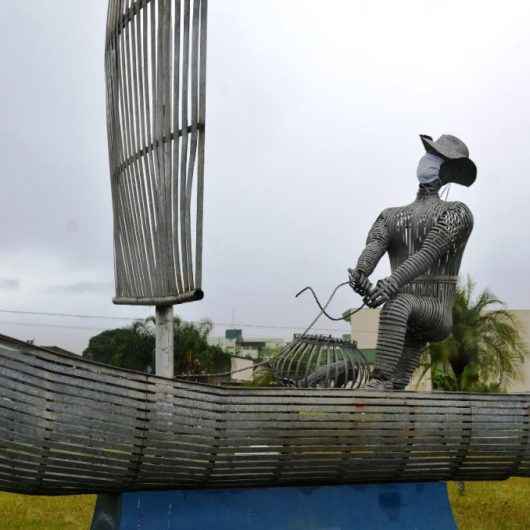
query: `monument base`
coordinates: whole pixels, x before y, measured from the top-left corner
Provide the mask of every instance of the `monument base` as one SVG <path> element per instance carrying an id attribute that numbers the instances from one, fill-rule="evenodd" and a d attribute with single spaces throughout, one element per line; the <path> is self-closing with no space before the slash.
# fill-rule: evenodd
<path id="1" fill-rule="evenodd" d="M 182 490 L 126 493 L 118 495 L 99 495 L 92 524 L 92 530 L 336 530 L 457 530 L 449 502 L 445 482 L 368 485 L 350 485 L 307 487 L 287 487 L 217 490 Z"/>

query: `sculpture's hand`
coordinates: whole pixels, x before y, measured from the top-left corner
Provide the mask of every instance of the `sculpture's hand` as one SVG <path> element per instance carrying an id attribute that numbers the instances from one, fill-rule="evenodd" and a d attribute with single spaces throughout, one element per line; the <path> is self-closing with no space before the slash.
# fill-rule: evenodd
<path id="1" fill-rule="evenodd" d="M 383 304 L 395 296 L 400 288 L 397 283 L 391 276 L 377 282 L 375 289 L 364 298 L 364 301 L 368 307 L 375 308 Z"/>
<path id="2" fill-rule="evenodd" d="M 365 274 L 357 269 L 348 269 L 349 277 L 349 283 L 351 287 L 354 291 L 362 296 L 367 296 L 371 292 L 372 286 L 371 282 Z"/>

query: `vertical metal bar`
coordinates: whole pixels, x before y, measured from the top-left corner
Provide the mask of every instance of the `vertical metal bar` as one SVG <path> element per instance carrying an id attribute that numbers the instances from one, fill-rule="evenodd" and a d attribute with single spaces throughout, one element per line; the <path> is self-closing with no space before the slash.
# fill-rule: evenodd
<path id="1" fill-rule="evenodd" d="M 153 182 L 155 191 L 154 198 L 154 203 L 157 213 L 157 223 L 154 238 L 155 238 L 157 254 L 157 263 L 156 272 L 161 292 L 156 294 L 162 295 L 165 292 L 164 287 L 163 251 L 161 237 L 163 211 L 161 207 L 160 194 L 160 159 L 158 145 L 159 147 L 160 138 L 158 126 L 159 121 L 158 114 L 158 110 L 159 102 L 157 61 L 159 57 L 157 55 L 156 10 L 155 0 L 152 0 L 150 4 L 150 29 L 149 34 L 151 46 L 151 92 L 152 98 L 151 102 L 152 118 L 152 136 L 153 148 L 152 152 L 153 166 Z"/>
<path id="2" fill-rule="evenodd" d="M 171 77 L 171 5 L 170 0 L 161 0 L 161 19 L 158 23 L 162 26 L 161 37 L 162 44 L 159 71 L 161 83 L 161 122 L 160 127 L 161 131 L 163 164 L 162 165 L 162 185 L 160 189 L 164 214 L 163 219 L 164 251 L 165 289 L 169 292 L 175 292 L 175 277 L 171 234 L 171 210 L 170 206 L 171 190 L 171 145 L 170 141 L 171 125 L 171 87 L 170 83 Z"/>
<path id="3" fill-rule="evenodd" d="M 189 104 L 188 100 L 189 84 L 190 22 L 190 0 L 184 0 L 183 35 L 182 91 L 181 108 L 182 119 L 181 123 L 182 133 L 181 143 L 180 194 L 180 230 L 181 236 L 180 245 L 184 287 L 187 292 L 190 288 L 189 277 L 187 273 L 188 269 L 188 260 L 186 239 L 187 235 L 186 230 L 186 214 L 187 210 L 186 195 L 186 179 L 188 152 L 188 110 Z"/>
<path id="4" fill-rule="evenodd" d="M 192 198 L 193 180 L 195 169 L 198 138 L 199 103 L 198 99 L 199 93 L 199 42 L 200 20 L 200 9 L 199 0 L 194 0 L 193 4 L 190 41 L 191 51 L 190 74 L 190 117 L 191 139 L 189 147 L 189 156 L 186 180 L 186 224 L 185 228 L 186 234 L 185 242 L 186 246 L 186 253 L 188 257 L 187 269 L 186 273 L 191 287 L 195 286 L 193 266 L 192 236 L 191 227 L 191 204 Z"/>
<path id="5" fill-rule="evenodd" d="M 200 35 L 200 52 L 199 75 L 199 143 L 198 147 L 197 188 L 196 232 L 196 243 L 195 260 L 196 258 L 195 276 L 196 288 L 201 289 L 202 285 L 202 257 L 203 235 L 203 211 L 205 151 L 205 133 L 206 101 L 206 60 L 207 38 L 207 14 L 208 0 L 201 0 Z"/>
<path id="6" fill-rule="evenodd" d="M 173 355 L 174 349 L 173 306 L 156 306 L 156 349 L 155 354 L 156 374 L 163 377 L 172 378 L 174 375 L 174 359 Z"/>
<path id="7" fill-rule="evenodd" d="M 109 147 L 109 162 L 111 189 L 113 208 L 113 235 L 115 243 L 114 248 L 114 270 L 117 293 L 121 292 L 123 288 L 122 276 L 123 266 L 118 244 L 120 237 L 119 225 L 120 219 L 118 211 L 116 192 L 116 182 L 114 172 L 114 168 L 119 157 L 119 144 L 121 132 L 118 126 L 118 121 L 119 117 L 115 114 L 119 111 L 117 103 L 117 77 L 118 73 L 117 66 L 117 37 L 115 36 L 106 43 L 106 51 L 105 58 L 107 94 L 106 100 L 107 120 L 108 141 Z M 107 35 L 111 34 L 114 29 L 116 22 L 118 10 L 118 4 L 116 0 L 110 0 L 108 8 Z"/>
<path id="8" fill-rule="evenodd" d="M 173 51 L 174 55 L 173 60 L 173 130 L 174 134 L 173 147 L 172 170 L 172 226 L 173 255 L 178 292 L 183 293 L 180 257 L 179 210 L 179 181 L 180 159 L 179 155 L 180 139 L 180 83 L 181 27 L 181 0 L 174 0 L 174 42 Z"/>
<path id="9" fill-rule="evenodd" d="M 145 242 L 145 234 L 144 217 L 142 209 L 142 195 L 138 185 L 142 176 L 137 159 L 127 165 L 127 169 L 132 209 L 132 216 L 135 227 L 136 259 L 142 287 L 142 291 L 145 296 L 149 296 L 149 259 Z M 138 98 L 136 90 L 136 60 L 133 31 L 135 15 L 133 11 L 132 17 L 126 24 L 124 28 L 124 41 L 126 53 L 127 83 L 127 92 L 130 139 L 130 156 L 134 158 L 140 147 L 138 124 Z M 133 4 L 129 3 L 128 9 L 132 9 Z"/>
<path id="10" fill-rule="evenodd" d="M 128 185 L 130 167 L 126 167 L 117 171 L 116 177 L 119 181 L 118 185 L 120 192 L 125 193 L 122 196 L 122 213 L 124 217 L 124 221 L 121 225 L 122 233 L 127 242 L 127 246 L 129 255 L 129 265 L 131 272 L 130 285 L 136 287 L 135 291 L 143 292 L 143 284 L 141 274 L 139 270 L 140 265 L 137 258 L 137 250 L 138 246 L 136 242 L 137 232 L 131 212 L 133 209 L 130 200 Z M 121 152 L 122 156 L 121 163 L 126 159 L 131 156 L 132 146 L 130 135 L 129 121 L 130 117 L 127 82 L 128 80 L 128 73 L 126 61 L 126 36 L 125 29 L 117 36 L 120 71 L 119 79 L 120 83 L 120 96 L 121 124 L 123 147 Z M 121 1 L 127 8 L 127 2 Z"/>
<path id="11" fill-rule="evenodd" d="M 132 163 L 135 170 L 135 177 L 134 182 L 135 186 L 133 190 L 137 197 L 137 204 L 141 227 L 141 243 L 143 254 L 143 271 L 145 279 L 145 289 L 151 295 L 153 291 L 153 273 L 152 275 L 153 266 L 152 262 L 153 258 L 149 239 L 149 213 L 146 199 L 143 157 L 140 156 Z M 140 11 L 137 3 L 135 5 L 133 13 L 133 17 L 129 24 L 129 36 L 131 51 L 132 73 L 132 94 L 134 102 L 134 114 L 135 136 L 136 140 L 134 149 L 136 153 L 140 152 L 144 145 L 142 137 L 141 116 L 141 105 L 143 97 L 140 93 L 141 82 L 139 70 L 140 54 L 137 31 L 140 19 Z"/>
<path id="12" fill-rule="evenodd" d="M 139 161 L 141 169 L 143 194 L 145 198 L 146 213 L 147 217 L 146 224 L 146 236 L 150 261 L 150 280 L 151 296 L 156 292 L 155 255 L 153 243 L 154 225 L 155 227 L 150 179 L 149 166 L 149 155 L 146 151 L 148 145 L 147 136 L 146 107 L 146 101 L 145 72 L 144 68 L 145 62 L 145 50 L 143 45 L 146 41 L 146 35 L 142 37 L 143 29 L 142 25 L 147 16 L 147 8 L 140 6 L 136 20 L 136 41 L 138 69 L 138 86 L 139 92 L 138 97 L 139 111 L 139 121 L 140 145 L 144 152 Z"/>
<path id="13" fill-rule="evenodd" d="M 151 216 L 151 243 L 153 255 L 153 269 L 152 271 L 154 287 L 153 294 L 162 294 L 163 290 L 160 285 L 159 274 L 158 270 L 159 266 L 159 248 L 157 234 L 159 213 L 156 201 L 156 186 L 155 161 L 154 148 L 151 148 L 144 156 L 149 201 Z M 145 105 L 145 120 L 144 124 L 145 136 L 145 147 L 150 146 L 154 140 L 152 129 L 152 108 L 153 88 L 150 84 L 151 77 L 149 68 L 150 64 L 149 46 L 150 42 L 150 30 L 148 4 L 143 7 L 142 20 L 142 48 L 143 70 L 143 83 L 145 95 L 144 101 Z"/>

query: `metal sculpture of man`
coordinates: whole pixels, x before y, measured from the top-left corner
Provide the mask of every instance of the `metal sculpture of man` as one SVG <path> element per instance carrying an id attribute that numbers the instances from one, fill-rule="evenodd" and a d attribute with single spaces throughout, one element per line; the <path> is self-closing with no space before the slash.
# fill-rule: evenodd
<path id="1" fill-rule="evenodd" d="M 388 208 L 379 215 L 368 234 L 366 246 L 362 252 L 354 269 L 350 269 L 350 284 L 355 291 L 363 296 L 366 304 L 373 309 L 383 304 L 380 317 L 375 366 L 366 388 L 378 390 L 404 390 L 418 365 L 421 353 L 429 342 L 441 341 L 450 335 L 452 328 L 452 309 L 456 292 L 458 274 L 464 249 L 473 227 L 473 217 L 467 206 L 460 202 L 448 202 L 441 199 L 439 193 L 441 186 L 453 182 L 469 187 L 475 180 L 477 171 L 475 164 L 470 160 L 467 146 L 455 136 L 443 135 L 434 142 L 430 136 L 420 135 L 427 153 L 419 161 L 417 172 L 419 188 L 415 201 L 405 206 Z M 385 252 L 389 255 L 392 274 L 377 283 L 373 290 L 369 277 Z"/>

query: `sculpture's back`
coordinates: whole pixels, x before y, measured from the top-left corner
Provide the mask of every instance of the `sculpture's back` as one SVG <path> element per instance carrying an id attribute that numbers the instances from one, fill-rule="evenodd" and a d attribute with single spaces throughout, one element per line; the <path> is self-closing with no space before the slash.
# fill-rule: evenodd
<path id="1" fill-rule="evenodd" d="M 424 249 L 426 255 L 424 260 L 417 265 L 418 269 L 424 269 L 424 264 L 428 264 L 427 269 L 400 288 L 400 292 L 423 296 L 443 297 L 449 305 L 454 298 L 461 263 L 465 248 L 473 227 L 473 216 L 468 207 L 460 202 L 448 202 L 441 200 L 435 190 L 421 189 L 416 200 L 405 207 L 393 208 L 386 211 L 384 217 L 389 230 L 390 243 L 388 249 L 390 264 L 392 272 L 403 266 L 409 257 Z M 433 237 L 432 230 L 438 231 L 438 237 Z M 436 249 L 429 249 L 427 245 L 437 245 Z"/>

